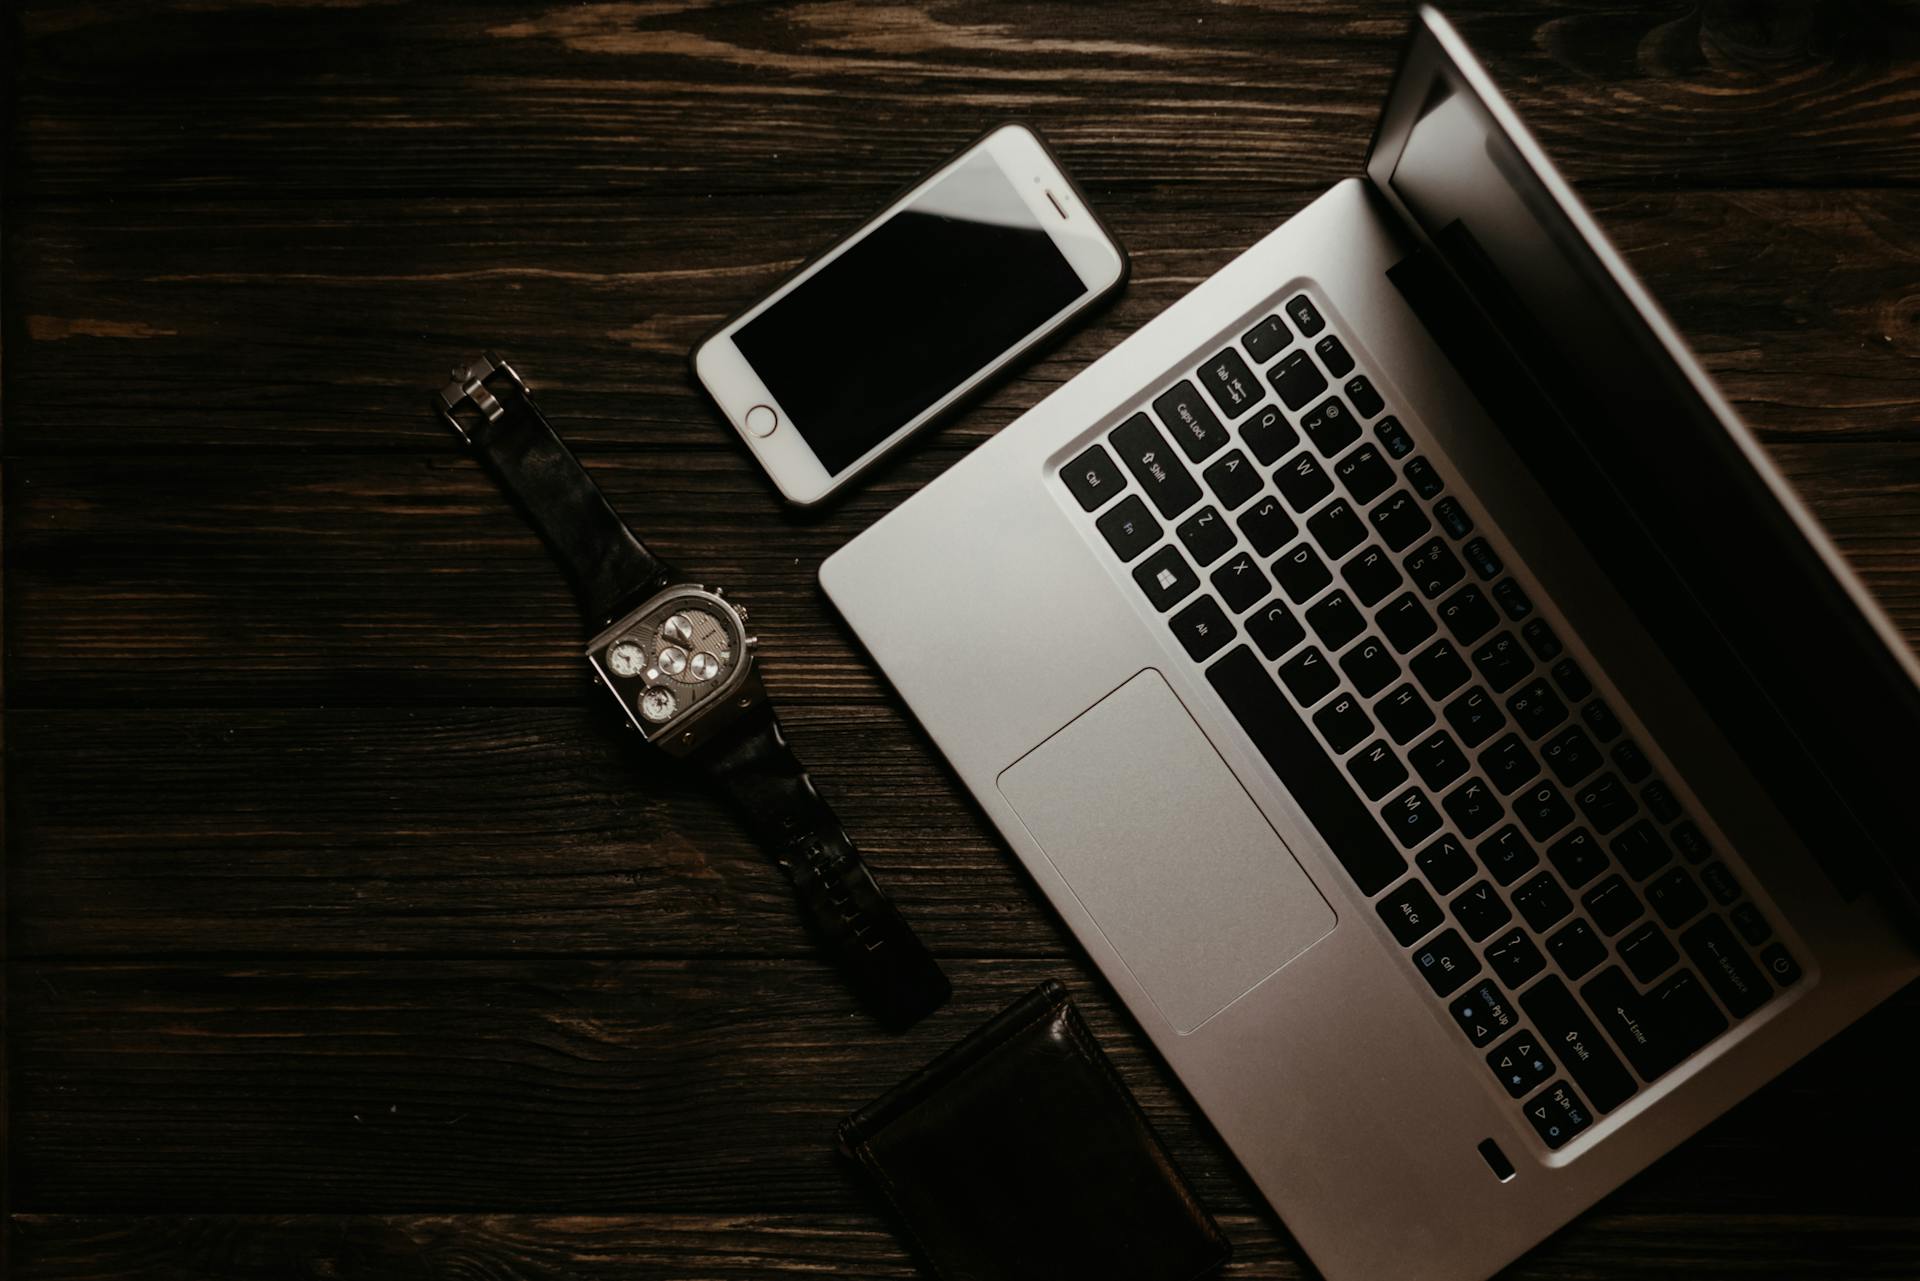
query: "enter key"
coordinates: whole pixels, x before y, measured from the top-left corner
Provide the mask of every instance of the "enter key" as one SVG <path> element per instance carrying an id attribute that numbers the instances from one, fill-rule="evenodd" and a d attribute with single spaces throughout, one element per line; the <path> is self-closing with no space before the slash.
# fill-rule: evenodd
<path id="1" fill-rule="evenodd" d="M 1643 1080 L 1652 1082 L 1726 1030 L 1728 1022 L 1696 975 L 1684 969 L 1642 995 L 1619 966 L 1607 969 L 1585 985 L 1581 992 L 1607 1035 L 1617 1044 Z"/>

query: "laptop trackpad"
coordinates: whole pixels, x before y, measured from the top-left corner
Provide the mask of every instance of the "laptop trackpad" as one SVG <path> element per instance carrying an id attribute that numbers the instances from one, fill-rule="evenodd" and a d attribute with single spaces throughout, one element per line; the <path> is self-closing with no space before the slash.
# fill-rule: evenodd
<path id="1" fill-rule="evenodd" d="M 1191 1031 L 1332 931 L 1336 916 L 1162 676 L 1146 669 L 1000 774 L 998 788 L 1163 1015 L 1182 1034 Z"/>

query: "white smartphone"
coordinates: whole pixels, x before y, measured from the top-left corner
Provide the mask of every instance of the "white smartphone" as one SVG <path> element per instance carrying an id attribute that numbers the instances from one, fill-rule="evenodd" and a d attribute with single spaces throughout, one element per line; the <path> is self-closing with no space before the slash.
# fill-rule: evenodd
<path id="1" fill-rule="evenodd" d="M 701 340 L 690 357 L 696 377 L 786 498 L 797 505 L 816 504 L 842 488 L 904 440 L 1120 287 L 1128 271 L 1127 257 L 1042 140 L 1025 125 L 997 127 L 938 168 L 841 241 L 802 266 L 769 294 Z"/>

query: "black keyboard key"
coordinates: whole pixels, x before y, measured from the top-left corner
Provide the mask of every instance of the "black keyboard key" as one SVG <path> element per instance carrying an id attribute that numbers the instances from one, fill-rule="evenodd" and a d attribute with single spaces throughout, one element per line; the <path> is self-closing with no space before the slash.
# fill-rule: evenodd
<path id="1" fill-rule="evenodd" d="M 1470 678 L 1470 672 L 1458 651 L 1449 641 L 1441 640 L 1423 651 L 1410 662 L 1413 674 L 1430 697 L 1438 699 L 1446 696 L 1458 688 Z M 1392 629 L 1386 625 L 1383 611 L 1383 628 L 1392 639 Z"/>
<path id="2" fill-rule="evenodd" d="M 1269 381 L 1287 408 L 1296 412 L 1325 391 L 1328 383 L 1305 349 L 1298 349 L 1291 352 L 1279 360 L 1268 373 Z"/>
<path id="3" fill-rule="evenodd" d="M 1447 930 L 1413 953 L 1413 964 L 1438 997 L 1448 997 L 1481 971 L 1480 961 L 1455 930 Z"/>
<path id="4" fill-rule="evenodd" d="M 1539 772 L 1539 764 L 1522 739 L 1516 734 L 1507 734 L 1480 753 L 1478 760 L 1481 768 L 1495 788 L 1503 795 L 1511 793 L 1527 782 Z"/>
<path id="5" fill-rule="evenodd" d="M 1312 546 L 1303 542 L 1284 554 L 1272 564 L 1272 572 L 1290 599 L 1299 603 L 1311 598 L 1331 582 L 1331 573 Z"/>
<path id="6" fill-rule="evenodd" d="M 1270 466 L 1296 446 L 1300 437 L 1278 408 L 1270 405 L 1263 408 L 1239 427 L 1242 441 L 1260 464 Z"/>
<path id="7" fill-rule="evenodd" d="M 1302 335 L 1310 338 L 1319 333 L 1325 324 L 1324 319 L 1306 294 L 1298 294 L 1289 301 L 1284 309 L 1296 328 Z"/>
<path id="8" fill-rule="evenodd" d="M 1613 761 L 1622 776 L 1630 783 L 1639 783 L 1651 774 L 1652 766 L 1636 743 L 1629 739 L 1624 739 L 1615 745 L 1610 754 Z"/>
<path id="9" fill-rule="evenodd" d="M 1177 536 L 1194 562 L 1204 567 L 1227 553 L 1234 546 L 1235 536 L 1227 520 L 1212 506 L 1205 506 L 1182 522 L 1176 529 Z"/>
<path id="10" fill-rule="evenodd" d="M 1419 788 L 1410 788 L 1393 799 L 1382 811 L 1382 820 L 1402 847 L 1410 849 L 1426 840 L 1437 832 L 1442 825 L 1439 813 L 1427 796 Z"/>
<path id="11" fill-rule="evenodd" d="M 1608 967 L 1582 987 L 1582 996 L 1643 1081 L 1654 1081 L 1726 1030 L 1729 1024 L 1693 973 L 1683 970 L 1643 997 L 1619 967 Z"/>
<path id="12" fill-rule="evenodd" d="M 1473 663 L 1494 693 L 1503 693 L 1525 678 L 1533 667 L 1533 661 L 1511 632 L 1501 632 L 1473 651 Z"/>
<path id="13" fill-rule="evenodd" d="M 1157 417 L 1190 460 L 1198 464 L 1226 445 L 1229 439 L 1227 432 L 1191 382 L 1183 380 L 1154 400 L 1153 407 Z"/>
<path id="14" fill-rule="evenodd" d="M 1129 495 L 1097 519 L 1096 526 L 1116 555 L 1124 563 L 1128 563 L 1159 541 L 1163 528 L 1137 495 Z"/>
<path id="15" fill-rule="evenodd" d="M 1592 1117 L 1577 1095 L 1563 1082 L 1557 1082 L 1526 1105 L 1526 1116 L 1538 1135 L 1550 1150 L 1558 1150 L 1591 1125 Z"/>
<path id="16" fill-rule="evenodd" d="M 1211 573 L 1210 581 L 1229 609 L 1236 614 L 1242 613 L 1267 597 L 1271 583 L 1263 569 L 1246 551 L 1240 551 Z"/>
<path id="17" fill-rule="evenodd" d="M 1523 588 L 1514 580 L 1509 578 L 1496 583 L 1492 590 L 1496 602 L 1509 619 L 1516 621 L 1524 619 L 1533 612 L 1533 605 Z"/>
<path id="18" fill-rule="evenodd" d="M 1354 686 L 1363 697 L 1371 697 L 1392 682 L 1399 675 L 1399 666 L 1382 642 L 1372 639 L 1368 639 L 1354 646 L 1338 660 L 1340 666 Z"/>
<path id="19" fill-rule="evenodd" d="M 1277 315 L 1269 315 L 1242 336 L 1241 342 L 1256 362 L 1263 364 L 1284 351 L 1292 342 L 1292 335 L 1284 321 Z"/>
<path id="20" fill-rule="evenodd" d="M 1341 575 L 1354 595 L 1363 605 L 1373 606 L 1400 585 L 1402 578 L 1397 566 L 1385 552 L 1376 547 L 1367 547 L 1342 565 Z"/>
<path id="21" fill-rule="evenodd" d="M 1585 921 L 1577 919 L 1547 938 L 1547 951 L 1570 978 L 1578 979 L 1604 960 L 1606 953 L 1605 946 Z"/>
<path id="22" fill-rule="evenodd" d="M 1756 946 L 1765 941 L 1772 933 L 1771 927 L 1757 907 L 1749 902 L 1743 902 L 1733 909 L 1729 916 L 1733 925 L 1747 943 Z"/>
<path id="23" fill-rule="evenodd" d="M 1467 758 L 1452 737 L 1444 731 L 1436 731 L 1408 751 L 1409 760 L 1425 784 L 1431 788 L 1440 789 L 1462 776 L 1468 769 Z"/>
<path id="24" fill-rule="evenodd" d="M 1607 773 L 1581 787 L 1576 794 L 1576 799 L 1583 814 L 1600 834 L 1605 835 L 1624 823 L 1636 811 L 1632 796 L 1613 774 Z"/>
<path id="25" fill-rule="evenodd" d="M 1379 824 L 1285 698 L 1250 648 L 1238 646 L 1206 670 L 1208 680 L 1260 753 L 1331 848 L 1363 894 L 1373 896 L 1406 872 L 1406 860 L 1390 845 Z"/>
<path id="26" fill-rule="evenodd" d="M 1574 888 L 1584 885 L 1608 867 L 1608 858 L 1604 850 L 1590 832 L 1581 827 L 1554 842 L 1547 851 L 1548 858 L 1565 881 Z"/>
<path id="27" fill-rule="evenodd" d="M 1478 855 L 1481 862 L 1501 885 L 1509 885 L 1539 864 L 1539 857 L 1533 846 L 1526 840 L 1517 827 L 1509 824 L 1498 831 L 1478 847 Z"/>
<path id="28" fill-rule="evenodd" d="M 1356 754 L 1348 763 L 1348 770 L 1356 785 L 1369 800 L 1379 800 L 1408 779 L 1408 770 L 1384 740 L 1377 740 Z"/>
<path id="29" fill-rule="evenodd" d="M 1592 692 L 1591 682 L 1573 659 L 1569 657 L 1559 660 L 1551 669 L 1555 680 L 1569 701 L 1576 703 L 1585 698 Z"/>
<path id="30" fill-rule="evenodd" d="M 1373 444 L 1364 444 L 1342 457 L 1334 466 L 1334 471 L 1355 502 L 1364 506 L 1388 490 L 1394 482 L 1393 470 Z"/>
<path id="31" fill-rule="evenodd" d="M 1553 1074 L 1552 1062 L 1532 1032 L 1521 1031 L 1485 1056 L 1488 1064 L 1512 1098 L 1521 1098 L 1545 1083 Z"/>
<path id="32" fill-rule="evenodd" d="M 1617 945 L 1618 953 L 1636 979 L 1644 985 L 1651 982 L 1678 962 L 1679 954 L 1671 941 L 1655 922 L 1649 921 L 1630 932 Z"/>
<path id="33" fill-rule="evenodd" d="M 1572 901 L 1550 873 L 1542 872 L 1519 884 L 1512 892 L 1514 906 L 1528 926 L 1535 932 L 1544 932 L 1566 917 L 1572 910 Z"/>
<path id="34" fill-rule="evenodd" d="M 1327 334 L 1314 344 L 1314 350 L 1319 354 L 1321 361 L 1328 373 L 1337 378 L 1346 376 L 1354 367 L 1355 362 L 1337 336 L 1333 334 Z"/>
<path id="35" fill-rule="evenodd" d="M 1333 666 L 1317 648 L 1309 646 L 1280 666 L 1279 675 L 1295 698 L 1304 706 L 1312 706 L 1338 686 L 1338 675 Z"/>
<path id="36" fill-rule="evenodd" d="M 1551 1051 L 1555 1053 L 1599 1112 L 1611 1111 L 1632 1096 L 1638 1087 L 1562 979 L 1550 975 L 1519 998 L 1523 1010 Z"/>
<path id="37" fill-rule="evenodd" d="M 1263 480 L 1256 468 L 1240 450 L 1233 450 L 1209 465 L 1203 473 L 1204 480 L 1226 510 L 1232 511 L 1253 497 L 1263 487 Z"/>
<path id="38" fill-rule="evenodd" d="M 1384 408 L 1384 401 L 1368 379 L 1363 375 L 1353 377 L 1344 384 L 1344 389 L 1355 410 L 1364 418 L 1370 419 L 1381 413 Z"/>
<path id="39" fill-rule="evenodd" d="M 1202 596 L 1174 615 L 1170 621 L 1170 626 L 1190 657 L 1197 662 L 1209 659 L 1234 638 L 1234 626 L 1211 596 Z"/>
<path id="40" fill-rule="evenodd" d="M 1382 728 L 1396 744 L 1405 744 L 1420 734 L 1434 723 L 1435 717 L 1432 709 L 1410 684 L 1403 684 L 1379 700 L 1375 707 L 1375 714 Z"/>
<path id="41" fill-rule="evenodd" d="M 1729 1010 L 1737 1017 L 1744 1017 L 1761 1007 L 1771 997 L 1771 986 L 1721 917 L 1711 914 L 1681 935 L 1681 946 Z"/>
<path id="42" fill-rule="evenodd" d="M 1423 543 L 1406 557 L 1404 562 L 1409 578 L 1427 599 L 1434 599 L 1461 580 L 1466 571 L 1447 543 L 1436 537 Z"/>
<path id="43" fill-rule="evenodd" d="M 1460 589 L 1444 600 L 1439 607 L 1441 620 L 1460 643 L 1467 644 L 1477 640 L 1497 625 L 1498 618 L 1477 586 L 1469 585 Z"/>
<path id="44" fill-rule="evenodd" d="M 1404 593 L 1380 609 L 1376 617 L 1377 624 L 1396 652 L 1405 653 L 1435 634 L 1437 625 L 1430 614 L 1412 593 Z M 1460 674 L 1461 681 L 1467 677 L 1463 665 Z"/>
<path id="45" fill-rule="evenodd" d="M 1294 511 L 1305 511 L 1333 492 L 1334 482 L 1310 453 L 1301 450 L 1275 473 L 1275 484 Z"/>
<path id="46" fill-rule="evenodd" d="M 1503 816 L 1504 811 L 1494 793 L 1481 779 L 1470 778 L 1443 798 L 1443 806 L 1467 839 L 1472 839 L 1487 830 Z"/>
<path id="47" fill-rule="evenodd" d="M 1690 863 L 1698 864 L 1711 855 L 1712 847 L 1696 825 L 1689 820 L 1675 825 L 1670 832 L 1673 843 Z"/>
<path id="48" fill-rule="evenodd" d="M 1707 897 L 1685 869 L 1676 867 L 1656 877 L 1644 887 L 1646 898 L 1663 924 L 1670 930 L 1676 930 L 1691 920 L 1707 907 Z"/>
<path id="49" fill-rule="evenodd" d="M 1201 499 L 1200 487 L 1182 463 L 1177 460 L 1165 438 L 1144 413 L 1138 413 L 1113 430 L 1109 438 L 1119 456 L 1161 515 L 1169 519 L 1179 516 Z"/>
<path id="50" fill-rule="evenodd" d="M 1366 528 L 1345 498 L 1341 498 L 1329 503 L 1307 519 L 1306 524 L 1309 532 L 1329 558 L 1339 559 L 1366 540 Z"/>
<path id="51" fill-rule="evenodd" d="M 1671 823 L 1681 815 L 1681 808 L 1677 800 L 1664 782 L 1657 780 L 1642 788 L 1641 798 L 1649 813 L 1661 824 Z"/>
<path id="52" fill-rule="evenodd" d="M 1338 396 L 1331 396 L 1301 417 L 1300 426 L 1306 436 L 1323 457 L 1333 458 L 1360 437 L 1360 423 Z"/>
<path id="53" fill-rule="evenodd" d="M 1520 796 L 1513 801 L 1515 815 L 1535 841 L 1544 841 L 1573 821 L 1574 813 L 1572 806 L 1553 783 L 1544 779 L 1538 779 Z"/>
<path id="54" fill-rule="evenodd" d="M 1263 394 L 1263 387 L 1236 350 L 1229 346 L 1207 361 L 1199 371 L 1203 385 L 1221 412 L 1231 420 L 1239 417 L 1258 403 Z"/>
<path id="55" fill-rule="evenodd" d="M 1359 700 L 1350 694 L 1340 694 L 1313 714 L 1313 722 L 1326 737 L 1333 751 L 1343 755 L 1372 732 L 1372 724 Z"/>
<path id="56" fill-rule="evenodd" d="M 1289 652 L 1305 638 L 1305 628 L 1283 602 L 1276 599 L 1270 601 L 1247 618 L 1245 625 L 1249 636 L 1269 660 L 1277 659 Z"/>
<path id="57" fill-rule="evenodd" d="M 1309 626 L 1330 651 L 1337 651 L 1362 633 L 1367 620 L 1344 591 L 1334 590 L 1306 609 L 1305 618 Z"/>
<path id="58" fill-rule="evenodd" d="M 1376 437 L 1392 458 L 1402 458 L 1411 453 L 1414 447 L 1414 442 L 1396 418 L 1389 415 L 1375 424 L 1373 430 Z"/>
<path id="59" fill-rule="evenodd" d="M 1545 680 L 1536 679 L 1507 698 L 1507 707 L 1515 722 L 1529 738 L 1538 739 L 1564 722 L 1570 714 L 1566 706 Z"/>
<path id="60" fill-rule="evenodd" d="M 1438 472 L 1428 460 L 1416 457 L 1407 461 L 1404 467 L 1406 478 L 1420 498 L 1430 500 L 1438 495 L 1444 489 L 1444 481 Z"/>
<path id="61" fill-rule="evenodd" d="M 1601 934 L 1609 937 L 1618 933 L 1644 914 L 1644 906 L 1624 878 L 1617 874 L 1608 877 L 1582 896 L 1582 904 L 1593 924 Z"/>
<path id="62" fill-rule="evenodd" d="M 1727 906 L 1741 897 L 1741 889 L 1733 875 L 1723 862 L 1716 860 L 1701 868 L 1701 877 L 1708 890 L 1720 905 Z"/>
<path id="63" fill-rule="evenodd" d="M 1403 550 L 1426 534 L 1432 526 L 1426 511 L 1407 490 L 1398 490 L 1372 509 L 1368 516 L 1376 531 L 1389 548 L 1396 552 Z M 1421 576 L 1410 568 L 1416 582 L 1421 581 Z"/>
<path id="64" fill-rule="evenodd" d="M 1596 700 L 1585 705 L 1581 710 L 1582 718 L 1595 735 L 1602 743 L 1609 742 L 1618 736 L 1622 731 L 1622 726 L 1609 707 L 1602 701 Z"/>
<path id="65" fill-rule="evenodd" d="M 1172 545 L 1161 548 L 1134 568 L 1133 577 L 1154 607 L 1161 612 L 1167 611 L 1199 587 L 1198 577 Z"/>
<path id="66" fill-rule="evenodd" d="M 1625 829 L 1610 842 L 1613 854 L 1627 874 L 1636 881 L 1642 880 L 1672 861 L 1673 855 L 1669 847 L 1656 828 L 1645 820 L 1639 820 Z"/>
<path id="67" fill-rule="evenodd" d="M 1410 947 L 1438 927 L 1444 918 L 1441 910 L 1425 886 L 1417 879 L 1410 878 L 1376 902 L 1376 910 L 1401 946 Z"/>
<path id="68" fill-rule="evenodd" d="M 1090 446 L 1061 469 L 1061 478 L 1086 512 L 1095 511 L 1125 487 L 1125 478 L 1105 448 L 1097 443 Z"/>
<path id="69" fill-rule="evenodd" d="M 1802 976 L 1802 970 L 1782 944 L 1776 943 L 1763 950 L 1760 957 L 1762 965 L 1780 987 L 1789 987 Z"/>
<path id="70" fill-rule="evenodd" d="M 1579 727 L 1570 727 L 1547 740 L 1540 749 L 1548 766 L 1562 783 L 1570 786 L 1587 777 L 1603 763 L 1599 750 Z"/>
<path id="71" fill-rule="evenodd" d="M 1532 937 L 1519 930 L 1515 929 L 1488 943 L 1485 950 L 1488 963 L 1499 980 L 1510 988 L 1521 987 L 1545 967 L 1545 958 Z"/>
<path id="72" fill-rule="evenodd" d="M 1503 569 L 1503 564 L 1489 542 L 1483 537 L 1475 537 L 1462 546 L 1461 553 L 1476 575 L 1484 581 L 1490 581 L 1499 576 Z"/>
<path id="73" fill-rule="evenodd" d="M 1447 497 L 1439 500 L 1434 507 L 1434 514 L 1442 529 L 1456 541 L 1465 537 L 1472 531 L 1473 524 L 1465 509 L 1455 498 Z"/>
<path id="74" fill-rule="evenodd" d="M 1560 654 L 1563 648 L 1560 641 L 1545 620 L 1536 618 L 1525 623 L 1521 629 L 1522 635 L 1537 658 L 1542 661 L 1550 661 Z"/>
<path id="75" fill-rule="evenodd" d="M 1449 834 L 1441 837 L 1415 856 L 1415 862 L 1437 892 L 1446 895 L 1463 884 L 1475 874 L 1476 866 L 1466 848 L 1456 837 Z"/>
<path id="76" fill-rule="evenodd" d="M 1269 556 L 1292 540 L 1298 532 L 1296 524 L 1276 498 L 1264 497 L 1239 515 L 1236 524 L 1258 555 Z"/>
<path id="77" fill-rule="evenodd" d="M 1504 723 L 1504 717 L 1495 701 L 1482 689 L 1475 687 L 1446 705 L 1445 714 L 1449 723 L 1467 748 L 1476 748 L 1495 734 Z M 1414 662 L 1415 673 L 1419 675 L 1419 659 Z"/>
<path id="78" fill-rule="evenodd" d="M 1518 1012 L 1492 980 L 1483 979 L 1471 984 L 1464 993 L 1449 1005 L 1449 1013 L 1474 1047 L 1484 1047 L 1500 1036 L 1517 1029 Z"/>

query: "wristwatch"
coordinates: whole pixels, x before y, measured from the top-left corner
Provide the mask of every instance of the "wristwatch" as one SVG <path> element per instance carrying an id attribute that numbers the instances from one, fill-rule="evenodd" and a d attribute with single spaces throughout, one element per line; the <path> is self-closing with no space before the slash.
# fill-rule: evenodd
<path id="1" fill-rule="evenodd" d="M 493 353 L 455 370 L 434 405 L 539 533 L 573 585 L 591 636 L 584 653 L 597 685 L 617 704 L 625 723 L 655 749 L 699 765 L 731 801 L 745 825 L 792 883 L 808 926 L 872 1014 L 892 1029 L 903 1029 L 946 1001 L 951 986 L 934 959 L 872 877 L 833 811 L 818 793 L 789 745 L 756 671 L 756 639 L 746 629 L 747 611 L 718 589 L 682 579 L 637 539 L 535 404 L 517 371 Z"/>

